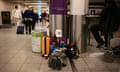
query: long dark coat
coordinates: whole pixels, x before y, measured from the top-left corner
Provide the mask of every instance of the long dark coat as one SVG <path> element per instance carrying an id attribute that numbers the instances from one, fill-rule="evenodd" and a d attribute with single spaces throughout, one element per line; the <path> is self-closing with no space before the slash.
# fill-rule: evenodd
<path id="1" fill-rule="evenodd" d="M 100 23 L 102 31 L 102 32 L 106 34 L 111 33 L 117 31 L 118 28 L 120 23 L 120 9 L 115 5 L 111 5 L 106 7 L 102 10 L 100 17 L 101 15 L 100 19 Z"/>

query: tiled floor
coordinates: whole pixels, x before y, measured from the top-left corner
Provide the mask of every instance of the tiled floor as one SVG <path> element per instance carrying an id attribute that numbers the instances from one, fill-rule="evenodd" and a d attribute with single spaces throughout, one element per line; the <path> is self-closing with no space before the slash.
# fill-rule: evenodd
<path id="1" fill-rule="evenodd" d="M 1 28 L 0 31 L 0 72 L 72 72 L 72 69 L 70 63 L 68 62 L 66 67 L 62 68 L 62 70 L 61 71 L 53 70 L 49 68 L 48 68 L 47 64 L 47 60 L 43 59 L 40 54 L 38 54 L 32 53 L 31 42 L 31 35 L 16 35 L 16 28 L 14 27 L 10 28 Z M 107 59 L 111 59 L 105 57 L 103 52 L 102 51 L 95 48 L 95 43 L 93 43 L 89 48 L 87 53 L 83 53 L 81 54 L 79 59 L 75 60 L 74 61 L 75 64 L 78 72 L 120 72 L 120 59 L 118 58 L 112 58 L 112 60 L 110 61 L 105 60 Z M 90 41 L 93 42 L 95 41 Z"/>

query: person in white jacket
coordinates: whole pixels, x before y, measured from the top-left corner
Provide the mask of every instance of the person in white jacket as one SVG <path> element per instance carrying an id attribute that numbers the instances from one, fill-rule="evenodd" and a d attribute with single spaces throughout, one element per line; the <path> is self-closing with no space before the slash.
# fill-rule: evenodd
<path id="1" fill-rule="evenodd" d="M 42 28 L 45 28 L 43 29 L 47 32 L 47 36 L 51 36 L 49 34 L 49 21 L 44 19 L 43 18 L 42 24 Z"/>
<path id="2" fill-rule="evenodd" d="M 16 5 L 14 9 L 13 8 L 11 16 L 12 20 L 12 24 L 16 25 L 16 24 L 22 20 L 22 13 L 20 8 Z"/>

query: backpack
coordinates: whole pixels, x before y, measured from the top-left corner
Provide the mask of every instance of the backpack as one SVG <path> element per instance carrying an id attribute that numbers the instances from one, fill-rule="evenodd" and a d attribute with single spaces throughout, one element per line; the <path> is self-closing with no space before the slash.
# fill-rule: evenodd
<path id="1" fill-rule="evenodd" d="M 57 56 L 50 56 L 48 62 L 48 67 L 49 67 L 53 69 L 61 70 L 62 66 L 62 63 L 59 57 Z"/>
<path id="2" fill-rule="evenodd" d="M 78 58 L 80 53 L 78 49 L 77 50 L 77 46 L 73 43 L 72 43 L 68 45 L 66 45 L 66 47 L 67 49 L 65 53 L 68 58 L 74 58 L 74 59 Z"/>

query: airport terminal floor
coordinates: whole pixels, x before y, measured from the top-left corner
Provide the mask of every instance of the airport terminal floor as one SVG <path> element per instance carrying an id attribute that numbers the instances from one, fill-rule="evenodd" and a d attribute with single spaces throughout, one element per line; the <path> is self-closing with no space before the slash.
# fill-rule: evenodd
<path id="1" fill-rule="evenodd" d="M 32 53 L 31 39 L 31 35 L 17 35 L 16 32 L 16 26 L 13 26 L 9 28 L 0 28 L 0 72 L 73 72 L 69 61 L 67 61 L 67 66 L 62 68 L 63 69 L 59 71 L 57 70 L 53 70 L 49 68 L 47 63 L 48 60 L 41 57 L 41 55 L 39 54 Z M 79 58 L 75 60 L 74 59 L 75 66 L 77 70 L 77 72 L 120 72 L 120 59 L 118 58 L 113 58 L 112 60 L 108 57 L 109 58 L 105 58 L 104 53 L 100 50 L 95 48 L 95 41 L 93 40 L 91 40 L 92 44 L 89 48 L 89 49 L 87 53 L 81 53 Z M 109 59 L 108 61 L 104 59 Z"/>

